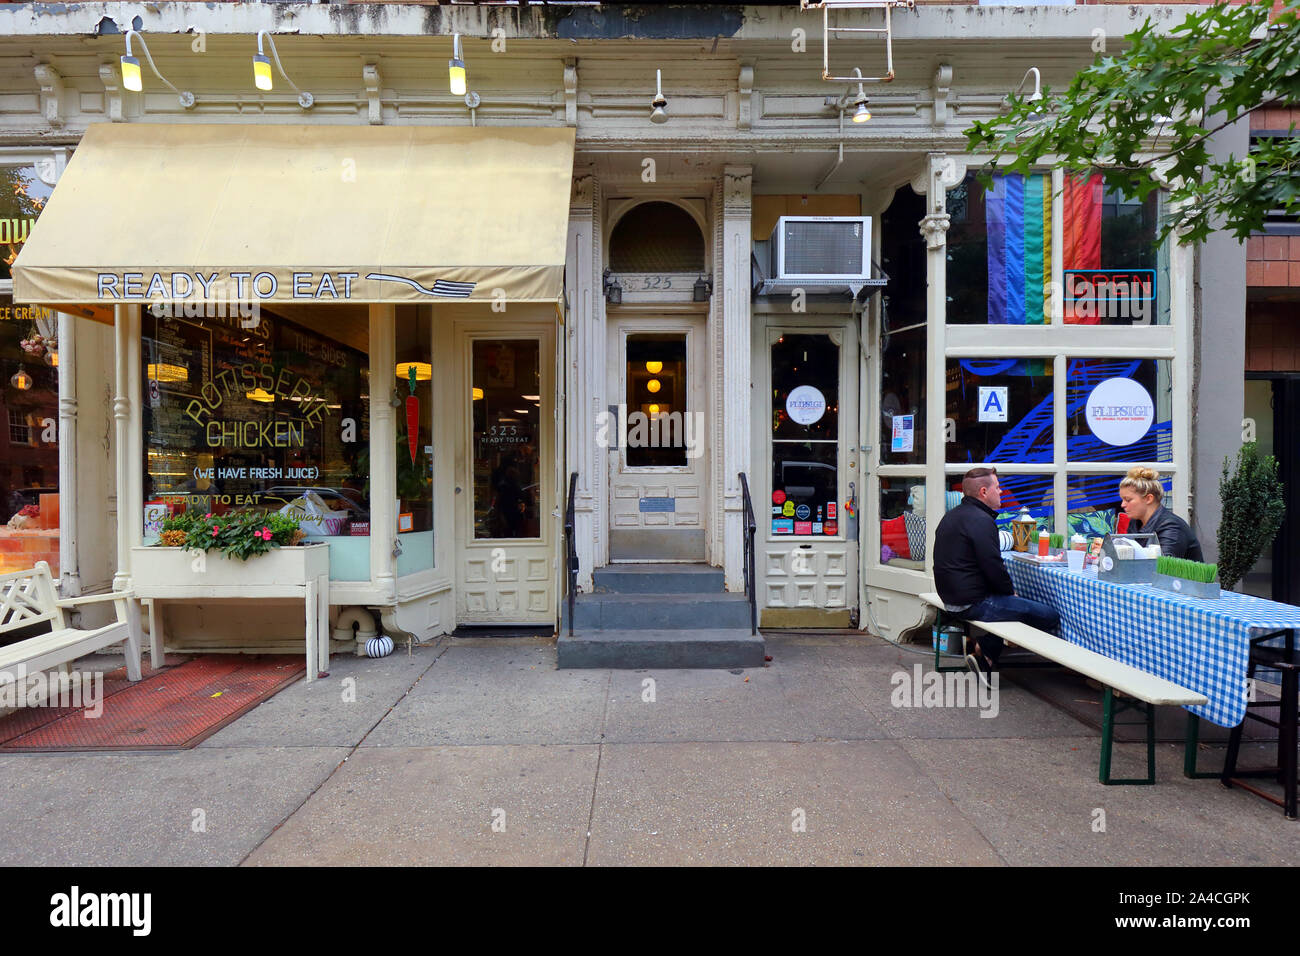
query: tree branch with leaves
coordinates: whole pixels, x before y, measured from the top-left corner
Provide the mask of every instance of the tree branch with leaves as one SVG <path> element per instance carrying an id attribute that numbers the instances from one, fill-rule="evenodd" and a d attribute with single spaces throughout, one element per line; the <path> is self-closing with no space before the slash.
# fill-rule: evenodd
<path id="1" fill-rule="evenodd" d="M 1049 158 L 1070 170 L 1096 169 L 1104 174 L 1106 186 L 1143 201 L 1156 188 L 1168 189 L 1168 214 L 1161 227 L 1161 240 L 1177 230 L 1186 241 L 1201 241 L 1220 228 L 1241 239 L 1260 231 L 1270 211 L 1300 215 L 1300 140 L 1292 123 L 1289 136 L 1259 137 L 1246 156 L 1215 159 L 1209 137 L 1263 107 L 1300 102 L 1300 0 L 1291 0 L 1271 22 L 1272 0 L 1245 5 L 1217 4 L 1191 14 L 1165 34 L 1157 33 L 1150 20 L 1125 37 L 1126 49 L 1113 57 L 1099 54 L 1093 64 L 1077 74 L 1066 91 L 1054 97 L 1045 87 L 1043 101 L 1012 94 L 1008 112 L 992 120 L 975 122 L 967 132 L 968 151 L 995 153 L 991 167 L 1010 157 L 1002 171 L 1026 173 Z"/>

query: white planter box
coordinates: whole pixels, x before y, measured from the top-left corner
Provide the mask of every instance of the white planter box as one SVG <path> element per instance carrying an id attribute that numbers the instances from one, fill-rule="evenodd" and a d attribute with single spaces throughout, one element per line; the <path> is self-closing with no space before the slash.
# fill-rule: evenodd
<path id="1" fill-rule="evenodd" d="M 228 558 L 216 551 L 202 553 L 171 547 L 133 547 L 131 557 L 131 575 L 135 592 L 140 597 L 258 597 L 297 596 L 296 593 L 282 595 L 266 593 L 267 589 L 302 588 L 308 582 L 329 574 L 329 549 L 325 541 L 303 545 L 278 548 L 245 561 Z M 217 593 L 232 590 L 239 593 Z"/>
<path id="2" fill-rule="evenodd" d="M 131 574 L 134 596 L 149 603 L 152 664 L 156 668 L 162 667 L 164 639 L 157 604 L 162 600 L 297 598 L 305 604 L 307 678 L 309 682 L 329 668 L 329 545 L 323 541 L 302 545 L 278 548 L 244 561 L 232 560 L 215 551 L 201 553 L 173 547 L 132 547 L 131 552 Z"/>

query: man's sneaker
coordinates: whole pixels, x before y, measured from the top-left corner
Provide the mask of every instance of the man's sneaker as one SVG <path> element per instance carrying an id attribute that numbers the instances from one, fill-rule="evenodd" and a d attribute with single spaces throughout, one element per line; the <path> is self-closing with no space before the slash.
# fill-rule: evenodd
<path id="1" fill-rule="evenodd" d="M 988 675 L 990 671 L 990 664 L 987 658 L 981 654 L 971 653 L 965 657 L 968 668 L 977 675 L 985 689 L 992 690 L 991 683 Z"/>

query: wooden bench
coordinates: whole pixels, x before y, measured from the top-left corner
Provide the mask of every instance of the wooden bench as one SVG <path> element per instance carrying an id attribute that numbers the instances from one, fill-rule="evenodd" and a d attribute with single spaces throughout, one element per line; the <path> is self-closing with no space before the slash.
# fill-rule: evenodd
<path id="1" fill-rule="evenodd" d="M 1099 781 L 1104 785 L 1125 784 L 1150 785 L 1155 781 L 1155 742 L 1154 709 L 1156 705 L 1197 706 L 1209 703 L 1204 695 L 1134 667 L 1076 645 L 1021 622 L 991 622 L 957 619 L 960 623 L 1000 637 L 1009 644 L 1033 653 L 1101 683 L 1105 688 Z M 1110 777 L 1115 715 L 1129 708 L 1144 711 L 1147 739 L 1147 776 L 1143 779 L 1114 779 Z M 936 608 L 940 615 L 950 614 L 937 593 L 930 592 L 919 595 L 924 602 Z M 1129 699 L 1116 701 L 1115 691 L 1125 695 Z"/>
<path id="2" fill-rule="evenodd" d="M 49 629 L 0 648 L 0 685 L 15 683 L 29 674 L 60 666 L 124 640 L 127 673 L 131 681 L 141 680 L 141 656 L 139 636 L 130 625 L 129 592 L 119 592 L 59 600 L 48 564 L 40 561 L 34 569 L 0 575 L 0 636 L 48 625 Z M 116 618 L 111 624 L 88 630 L 69 627 L 64 615 L 65 611 L 79 606 L 112 600 L 115 604 Z"/>

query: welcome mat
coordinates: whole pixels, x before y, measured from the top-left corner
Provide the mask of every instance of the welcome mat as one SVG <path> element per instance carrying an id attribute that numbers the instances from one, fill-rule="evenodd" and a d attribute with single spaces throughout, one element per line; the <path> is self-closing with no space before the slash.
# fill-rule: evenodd
<path id="1" fill-rule="evenodd" d="M 146 750 L 190 749 L 305 674 L 305 661 L 297 655 L 205 655 L 154 671 L 146 669 L 143 680 L 133 683 L 127 681 L 124 666 L 104 674 L 102 697 L 90 710 L 103 709 L 98 717 L 88 716 L 86 707 L 26 706 L 0 720 L 0 752 Z"/>

